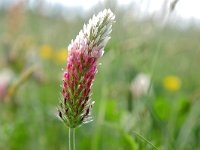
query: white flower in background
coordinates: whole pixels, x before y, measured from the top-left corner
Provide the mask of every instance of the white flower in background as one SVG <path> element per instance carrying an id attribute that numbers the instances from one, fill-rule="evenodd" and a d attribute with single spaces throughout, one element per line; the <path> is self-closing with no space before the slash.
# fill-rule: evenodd
<path id="1" fill-rule="evenodd" d="M 135 97 L 139 97 L 143 95 L 147 94 L 148 91 L 150 87 L 150 76 L 146 74 L 142 73 L 141 73 L 137 75 L 133 80 L 131 84 L 131 91 L 133 96 Z"/>
<path id="2" fill-rule="evenodd" d="M 7 69 L 3 69 L 0 73 L 0 99 L 1 101 L 4 96 L 5 96 L 6 92 L 7 89 L 14 76 L 14 72 L 13 74 L 12 70 L 5 68 Z"/>

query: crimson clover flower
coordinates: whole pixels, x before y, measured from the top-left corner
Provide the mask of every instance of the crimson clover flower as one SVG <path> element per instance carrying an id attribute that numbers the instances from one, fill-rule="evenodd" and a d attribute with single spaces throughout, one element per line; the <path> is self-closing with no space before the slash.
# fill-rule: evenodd
<path id="1" fill-rule="evenodd" d="M 72 40 L 70 45 L 68 47 L 68 56 L 67 65 L 63 75 L 62 94 L 62 98 L 58 107 L 58 115 L 67 126 L 71 128 L 75 128 L 79 126 L 84 123 L 91 121 L 90 112 L 92 107 L 95 102 L 90 99 L 91 93 L 91 89 L 92 83 L 97 72 L 98 60 L 100 58 L 103 56 L 105 46 L 110 38 L 109 36 L 112 30 L 112 25 L 115 19 L 115 17 L 109 8 L 101 12 L 96 16 L 94 15 L 87 25 L 84 24 L 83 29 L 79 33 L 74 41 Z"/>

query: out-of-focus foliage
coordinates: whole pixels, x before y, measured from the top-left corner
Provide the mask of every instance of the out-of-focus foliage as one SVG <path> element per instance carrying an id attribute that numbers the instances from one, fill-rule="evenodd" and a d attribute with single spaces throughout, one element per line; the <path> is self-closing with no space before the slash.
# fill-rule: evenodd
<path id="1" fill-rule="evenodd" d="M 199 88 L 200 82 L 199 78 L 200 74 L 199 66 L 200 62 L 200 29 L 191 26 L 187 29 L 183 30 L 173 26 L 159 27 L 159 22 L 155 22 L 150 19 L 139 21 L 131 17 L 129 9 L 123 9 L 116 5 L 112 5 L 112 9 L 116 16 L 116 22 L 113 27 L 112 38 L 105 50 L 105 55 L 100 61 L 99 71 L 92 87 L 93 94 L 92 96 L 95 101 L 93 109 L 93 122 L 76 129 L 76 145 L 77 149 L 105 150 L 146 150 L 154 148 L 137 134 L 140 134 L 157 147 L 162 150 L 195 150 L 200 149 L 200 90 Z M 90 16 L 83 18 L 79 15 L 75 15 L 72 19 L 72 13 L 65 12 L 65 14 L 61 16 L 57 8 L 56 14 L 48 15 L 43 10 L 43 5 L 38 5 L 33 9 L 27 9 L 25 3 L 19 3 L 6 8 L 0 8 L 0 149 L 7 150 L 12 149 L 17 150 L 46 149 L 50 150 L 67 149 L 68 145 L 68 132 L 66 128 L 56 116 L 56 107 L 60 97 L 62 74 L 62 68 L 65 67 L 67 59 L 67 49 L 65 48 L 76 35 Z M 131 83 L 140 72 L 150 77 L 151 86 L 149 86 L 147 91 L 138 96 L 132 95 Z M 98 9 L 92 9 L 90 14 L 101 9 L 100 7 L 95 7 Z M 138 84 L 143 84 L 143 79 Z M 109 0 L 106 5 L 110 5 Z"/>

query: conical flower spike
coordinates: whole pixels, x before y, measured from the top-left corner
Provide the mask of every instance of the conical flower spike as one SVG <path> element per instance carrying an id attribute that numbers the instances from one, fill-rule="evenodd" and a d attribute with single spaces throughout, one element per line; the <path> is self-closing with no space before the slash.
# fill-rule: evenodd
<path id="1" fill-rule="evenodd" d="M 79 126 L 84 123 L 91 121 L 90 112 L 92 107 L 94 103 L 90 98 L 91 93 L 90 92 L 92 83 L 97 72 L 97 65 L 98 67 L 97 60 L 102 56 L 104 52 L 104 48 L 106 44 L 110 38 L 109 36 L 112 30 L 111 30 L 115 17 L 109 9 L 105 9 L 105 10 L 101 12 L 96 16 L 94 16 L 90 19 L 88 24 L 83 26 L 83 29 L 79 33 L 79 34 L 74 41 L 72 41 L 68 48 L 68 59 L 66 69 L 63 76 L 62 94 L 63 98 L 60 103 L 60 105 L 58 108 L 58 115 L 68 127 L 73 128 Z"/>

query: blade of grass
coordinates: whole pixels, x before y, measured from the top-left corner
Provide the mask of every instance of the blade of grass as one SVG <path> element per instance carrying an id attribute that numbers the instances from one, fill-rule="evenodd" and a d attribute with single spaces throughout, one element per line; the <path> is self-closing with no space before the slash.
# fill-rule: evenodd
<path id="1" fill-rule="evenodd" d="M 134 134 L 144 141 L 148 144 L 152 146 L 154 149 L 159 150 L 156 146 L 151 143 L 151 142 L 141 135 L 135 132 L 131 132 Z"/>

